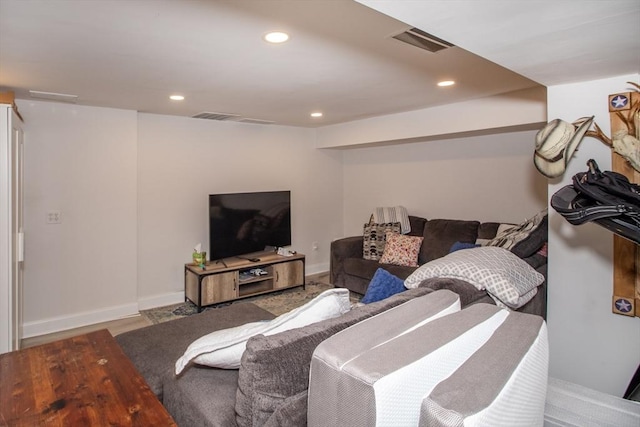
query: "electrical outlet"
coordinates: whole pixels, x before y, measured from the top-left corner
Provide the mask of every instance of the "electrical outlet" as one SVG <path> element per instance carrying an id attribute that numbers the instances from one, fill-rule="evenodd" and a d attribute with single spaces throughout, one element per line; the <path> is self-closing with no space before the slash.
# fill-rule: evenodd
<path id="1" fill-rule="evenodd" d="M 60 211 L 48 211 L 46 215 L 46 223 L 49 224 L 59 224 L 62 222 L 62 218 L 61 213 Z"/>
<path id="2" fill-rule="evenodd" d="M 312 242 L 312 249 L 313 251 L 317 251 L 319 246 L 317 241 L 313 241 L 315 242 Z"/>

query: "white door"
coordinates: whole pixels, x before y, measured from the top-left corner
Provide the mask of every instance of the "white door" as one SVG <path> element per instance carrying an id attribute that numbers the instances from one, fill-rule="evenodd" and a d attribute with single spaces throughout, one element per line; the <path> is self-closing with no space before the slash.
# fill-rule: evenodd
<path id="1" fill-rule="evenodd" d="M 23 310 L 22 311 L 23 297 L 24 249 L 23 216 L 23 196 L 24 158 L 23 134 L 21 129 L 16 125 L 17 119 L 14 115 L 12 134 L 12 151 L 13 155 L 12 170 L 12 199 L 13 207 L 12 230 L 12 267 L 13 271 L 12 278 L 12 349 L 19 349 L 22 336 Z"/>
<path id="2" fill-rule="evenodd" d="M 0 353 L 19 349 L 22 326 L 22 239 L 20 234 L 22 225 L 22 184 L 23 164 L 22 135 L 19 120 L 9 105 L 0 105 Z"/>

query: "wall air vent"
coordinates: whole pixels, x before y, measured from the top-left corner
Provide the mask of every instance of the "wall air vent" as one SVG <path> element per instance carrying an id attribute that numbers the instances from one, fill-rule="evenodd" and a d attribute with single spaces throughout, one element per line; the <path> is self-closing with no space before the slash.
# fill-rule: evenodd
<path id="1" fill-rule="evenodd" d="M 201 112 L 191 117 L 196 118 L 212 120 L 223 121 L 232 121 L 245 123 L 260 124 L 273 124 L 273 121 L 243 117 L 237 114 L 226 113 L 212 112 Z"/>
<path id="2" fill-rule="evenodd" d="M 448 42 L 416 28 L 412 28 L 404 32 L 393 36 L 393 38 L 398 40 L 428 51 L 434 53 L 448 48 L 454 46 L 454 45 Z"/>

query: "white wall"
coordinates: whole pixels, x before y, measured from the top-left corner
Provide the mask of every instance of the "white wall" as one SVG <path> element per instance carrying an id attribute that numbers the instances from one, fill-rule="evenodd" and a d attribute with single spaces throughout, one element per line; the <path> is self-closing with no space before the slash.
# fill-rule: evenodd
<path id="1" fill-rule="evenodd" d="M 314 143 L 315 130 L 310 129 L 268 125 L 257 125 L 145 114 L 139 114 L 138 213 L 138 288 L 141 307 L 157 306 L 163 303 L 178 302 L 183 298 L 184 263 L 189 262 L 194 245 L 201 242 L 208 251 L 208 195 L 217 193 L 280 190 L 291 190 L 292 204 L 292 248 L 306 255 L 307 274 L 328 270 L 329 246 L 331 239 L 342 235 L 342 153 L 315 149 Z M 318 241 L 318 251 L 311 251 L 313 241 Z"/>
<path id="2" fill-rule="evenodd" d="M 533 215 L 546 206 L 546 180 L 533 168 L 532 159 L 535 131 L 526 131 L 493 135 L 425 142 L 383 147 L 361 148 L 344 151 L 344 195 L 345 235 L 354 235 L 362 232 L 363 223 L 367 221 L 374 207 L 402 205 L 408 208 L 410 214 L 431 218 L 476 219 L 483 221 L 519 222 Z"/>
<path id="3" fill-rule="evenodd" d="M 25 121 L 25 228 L 24 333 L 26 337 L 137 313 L 136 269 L 136 156 L 137 112 L 131 111 L 32 101 L 17 102 Z M 61 211 L 62 224 L 46 224 L 47 211 Z"/>
<path id="4" fill-rule="evenodd" d="M 323 148 L 333 148 L 365 146 L 378 143 L 401 142 L 416 140 L 436 140 L 444 137 L 461 136 L 481 131 L 484 134 L 497 132 L 505 129 L 539 129 L 546 120 L 546 88 L 540 86 L 533 88 L 424 109 L 370 118 L 318 128 L 317 145 Z"/>
<path id="5" fill-rule="evenodd" d="M 286 189 L 292 192 L 292 248 L 307 255 L 307 274 L 328 270 L 329 246 L 332 239 L 342 234 L 342 153 L 318 150 L 314 147 L 315 131 L 311 129 L 218 122 L 187 118 L 141 114 L 130 111 L 43 102 L 22 101 L 18 104 L 26 120 L 25 215 L 26 240 L 25 283 L 25 337 L 71 328 L 134 314 L 140 309 L 183 301 L 184 262 L 189 262 L 193 246 L 200 241 L 208 250 L 208 193 Z M 62 224 L 45 224 L 47 211 L 62 211 Z M 318 242 L 318 251 L 312 251 L 312 242 Z"/>
<path id="6" fill-rule="evenodd" d="M 551 357 L 550 375 L 618 396 L 622 396 L 640 360 L 640 319 L 612 314 L 612 234 L 597 225 L 587 224 L 577 227 L 571 226 L 558 214 L 550 208 L 549 250 L 549 286 L 548 321 Z M 571 122 L 581 117 L 595 115 L 595 122 L 610 136 L 610 121 L 608 111 L 608 95 L 631 90 L 626 81 L 640 82 L 638 74 L 594 81 L 549 87 L 548 93 L 548 115 L 550 119 L 559 118 Z M 586 171 L 586 160 L 594 158 L 602 170 L 611 170 L 611 150 L 596 139 L 585 138 L 563 177 L 549 182 L 549 198 L 562 186 L 570 184 L 572 176 L 577 172 Z"/>

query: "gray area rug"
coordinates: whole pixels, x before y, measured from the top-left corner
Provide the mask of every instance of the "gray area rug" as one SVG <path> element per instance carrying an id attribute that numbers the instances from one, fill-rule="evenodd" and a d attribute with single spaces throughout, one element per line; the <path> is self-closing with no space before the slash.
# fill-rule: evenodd
<path id="1" fill-rule="evenodd" d="M 202 311 L 209 310 L 214 310 L 218 308 L 234 304 L 250 302 L 272 313 L 277 316 L 283 314 L 308 302 L 324 291 L 333 288 L 333 285 L 328 284 L 315 281 L 311 281 L 306 284 L 305 289 L 301 287 L 294 288 L 242 299 L 236 301 L 221 303 L 207 307 Z M 189 301 L 187 302 L 140 311 L 151 323 L 155 324 L 177 319 L 197 313 L 197 306 Z M 361 296 L 357 294 L 351 293 L 350 298 L 353 303 L 358 302 Z"/>

